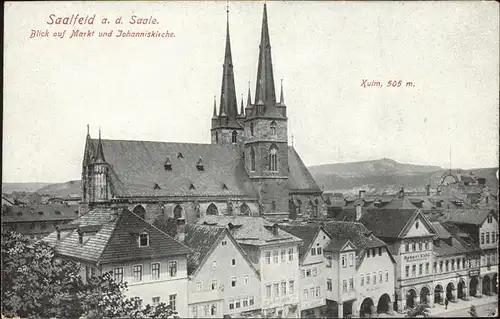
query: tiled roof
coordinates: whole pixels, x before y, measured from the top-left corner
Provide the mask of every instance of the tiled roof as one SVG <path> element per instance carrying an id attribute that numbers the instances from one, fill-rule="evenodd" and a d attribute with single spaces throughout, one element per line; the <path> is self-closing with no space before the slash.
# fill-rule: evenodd
<path id="1" fill-rule="evenodd" d="M 117 197 L 123 197 L 146 196 L 151 197 L 174 196 L 240 196 L 256 198 L 257 194 L 245 169 L 242 150 L 237 146 L 206 144 L 155 142 L 147 141 L 101 140 L 105 158 L 111 169 L 111 187 L 113 194 Z M 309 190 L 321 192 L 308 170 L 294 149 L 289 146 L 288 150 L 289 170 L 289 188 L 293 190 Z M 89 139 L 92 146 L 88 150 L 97 149 L 98 139 Z M 203 170 L 198 169 L 197 164 L 201 158 L 203 165 Z M 171 170 L 166 170 L 165 165 L 167 158 L 171 166 Z"/>
<path id="2" fill-rule="evenodd" d="M 437 235 L 439 239 L 448 239 L 452 237 L 450 233 L 442 226 L 440 222 L 431 222 L 432 225 L 437 232 Z"/>
<path id="3" fill-rule="evenodd" d="M 344 208 L 334 219 L 334 220 L 339 221 L 352 221 L 352 222 L 356 221 L 356 210 L 354 209 L 346 209 Z"/>
<path id="4" fill-rule="evenodd" d="M 441 221 L 447 221 L 459 224 L 463 224 L 480 225 L 484 222 L 490 212 L 493 212 L 495 210 L 487 209 L 465 209 L 463 210 L 446 210 L 441 214 L 434 217 L 434 219 Z M 493 216 L 497 216 L 494 213 Z"/>
<path id="5" fill-rule="evenodd" d="M 48 204 L 44 205 L 13 206 L 4 207 L 6 208 L 2 210 L 2 223 L 17 222 L 28 222 L 55 221 L 72 220 L 78 217 L 78 207 L 74 206 L 69 206 L 65 204 Z"/>
<path id="6" fill-rule="evenodd" d="M 289 189 L 292 190 L 305 190 L 305 189 L 313 191 L 321 192 L 321 190 L 315 181 L 311 174 L 294 148 L 290 146 L 288 149 L 288 159 L 290 172 L 289 177 Z"/>
<path id="7" fill-rule="evenodd" d="M 361 223 L 374 232 L 375 235 L 382 238 L 387 237 L 397 238 L 408 222 L 418 211 L 417 209 L 405 209 L 407 210 L 397 209 L 390 210 L 384 209 L 378 209 L 374 210 L 366 210 L 360 219 Z"/>
<path id="8" fill-rule="evenodd" d="M 163 257 L 187 254 L 191 252 L 189 248 L 180 243 L 147 222 L 137 215 L 125 209 L 94 209 L 64 227 L 66 229 L 77 224 L 77 228 L 69 229 L 69 234 L 61 230 L 61 240 L 57 242 L 57 231 L 53 232 L 42 240 L 54 245 L 58 254 L 97 263 L 108 263 L 147 259 L 153 257 Z M 142 231 L 149 233 L 149 246 L 140 248 L 136 239 Z M 78 229 L 84 232 L 84 243 L 79 245 Z M 96 234 L 90 234 L 86 240 L 85 230 Z"/>
<path id="9" fill-rule="evenodd" d="M 273 235 L 272 228 L 273 224 L 261 217 L 233 216 L 225 216 L 207 215 L 198 220 L 198 224 L 202 224 L 206 223 L 210 225 L 218 225 L 227 227 L 234 238 L 238 243 L 243 244 L 262 246 L 272 244 L 301 242 L 301 239 L 283 230 L 276 226 L 277 230 L 277 235 Z"/>
<path id="10" fill-rule="evenodd" d="M 463 239 L 458 238 L 459 231 L 455 231 L 453 236 L 449 231 L 450 225 L 443 224 L 439 222 L 433 222 L 432 225 L 438 233 L 438 239 L 434 241 L 433 253 L 437 256 L 445 256 L 458 254 L 467 252 L 471 249 L 470 245 L 464 245 Z"/>
<path id="11" fill-rule="evenodd" d="M 225 227 L 209 226 L 205 226 L 197 224 L 187 224 L 185 230 L 185 239 L 184 243 L 193 250 L 193 253 L 188 256 L 188 274 L 191 275 L 198 268 L 205 257 L 213 248 L 214 244 L 225 234 L 226 229 Z"/>
<path id="12" fill-rule="evenodd" d="M 472 236 L 465 230 L 461 228 L 455 224 L 448 222 L 440 222 L 441 226 L 446 229 L 447 232 L 450 233 L 453 239 L 459 242 L 459 243 L 468 253 L 472 253 L 481 251 L 479 244 L 475 242 Z"/>
<path id="13" fill-rule="evenodd" d="M 292 225 L 288 226 L 280 225 L 279 228 L 303 240 L 302 244 L 299 247 L 299 256 L 302 261 L 309 248 L 313 242 L 320 228 L 315 225 Z"/>

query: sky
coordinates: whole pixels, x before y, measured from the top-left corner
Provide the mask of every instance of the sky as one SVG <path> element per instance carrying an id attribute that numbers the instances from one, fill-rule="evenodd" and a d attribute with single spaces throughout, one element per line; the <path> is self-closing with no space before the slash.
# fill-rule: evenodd
<path id="1" fill-rule="evenodd" d="M 498 165 L 499 75 L 499 11 L 497 2 L 288 2 L 268 1 L 267 6 L 276 92 L 282 78 L 288 115 L 289 140 L 307 165 L 392 158 L 398 162 L 449 167 L 458 168 L 494 167 Z M 92 137 L 96 138 L 100 127 L 104 139 L 209 143 L 214 94 L 219 102 L 226 27 L 226 2 L 9 2 L 5 3 L 3 125 L 3 182 L 63 182 L 80 178 L 87 123 Z M 247 93 L 249 83 L 254 97 L 263 1 L 229 2 L 229 22 L 237 97 Z M 51 13 L 56 17 L 96 15 L 93 25 L 49 25 Z M 174 32 L 175 38 L 127 38 L 115 36 L 118 30 Z M 160 24 L 140 25 L 128 23 L 133 15 L 147 19 L 153 16 Z M 67 38 L 76 29 L 81 31 L 94 30 L 95 36 L 86 38 Z M 51 36 L 30 38 L 32 30 L 48 31 Z M 362 87 L 363 80 L 380 82 L 384 87 Z M 387 82 L 400 80 L 401 87 L 388 87 Z M 112 37 L 99 37 L 98 32 L 112 31 Z M 64 32 L 65 38 L 53 37 L 54 32 Z M 125 23 L 114 24 L 120 15 Z M 101 23 L 106 16 L 111 24 Z"/>

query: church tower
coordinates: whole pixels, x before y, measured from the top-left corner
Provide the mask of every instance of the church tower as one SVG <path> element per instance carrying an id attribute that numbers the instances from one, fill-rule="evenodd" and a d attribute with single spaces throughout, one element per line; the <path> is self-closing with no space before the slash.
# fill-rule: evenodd
<path id="1" fill-rule="evenodd" d="M 236 96 L 234 76 L 229 29 L 229 9 L 227 9 L 226 43 L 224 59 L 222 80 L 220 101 L 218 115 L 217 112 L 216 102 L 214 99 L 214 105 L 212 121 L 211 136 L 211 143 L 213 144 L 228 145 L 235 144 L 239 145 L 243 139 L 243 125 L 241 121 L 245 114 L 238 114 L 238 108 Z"/>
<path id="2" fill-rule="evenodd" d="M 281 94 L 280 102 L 276 101 L 275 89 L 267 15 L 267 8 L 265 3 L 264 6 L 258 64 L 257 79 L 254 104 L 251 104 L 250 95 L 247 102 L 245 124 L 245 138 L 244 149 L 246 169 L 255 186 L 258 191 L 262 214 L 267 217 L 288 217 L 289 206 L 288 181 L 289 176 L 287 134 L 287 120 L 283 94 Z"/>
<path id="3" fill-rule="evenodd" d="M 99 138 L 96 148 L 94 142 L 90 137 L 89 131 L 87 131 L 87 135 L 84 156 L 82 174 L 82 204 L 93 206 L 93 204 L 96 204 L 108 201 L 110 196 L 109 173 L 109 166 L 105 159 L 102 144 L 100 130 L 99 133 Z"/>

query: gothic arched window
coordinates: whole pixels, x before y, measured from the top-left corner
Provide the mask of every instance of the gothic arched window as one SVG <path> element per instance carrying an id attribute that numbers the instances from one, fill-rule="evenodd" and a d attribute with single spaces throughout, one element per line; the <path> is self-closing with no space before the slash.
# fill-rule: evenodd
<path id="1" fill-rule="evenodd" d="M 216 130 L 215 135 L 215 142 L 218 143 L 218 133 Z"/>
<path id="2" fill-rule="evenodd" d="M 252 172 L 255 171 L 255 152 L 253 147 L 252 146 L 250 153 L 251 169 Z"/>
<path id="3" fill-rule="evenodd" d="M 247 216 L 250 215 L 250 209 L 246 203 L 243 203 L 240 207 L 240 214 L 243 215 Z"/>
<path id="4" fill-rule="evenodd" d="M 276 135 L 276 122 L 274 121 L 272 121 L 270 125 L 271 135 L 274 135 L 272 136 Z"/>
<path id="5" fill-rule="evenodd" d="M 173 211 L 174 217 L 174 219 L 177 219 L 182 218 L 182 207 L 180 205 L 176 205 Z"/>
<path id="6" fill-rule="evenodd" d="M 269 154 L 269 170 L 273 172 L 277 172 L 278 170 L 278 149 L 275 144 L 270 147 Z"/>
<path id="7" fill-rule="evenodd" d="M 234 131 L 232 133 L 232 142 L 233 144 L 237 143 L 237 133 L 238 132 Z"/>
<path id="8" fill-rule="evenodd" d="M 214 205 L 213 203 L 209 205 L 206 212 L 206 215 L 218 215 L 218 210 L 215 204 Z"/>
<path id="9" fill-rule="evenodd" d="M 254 124 L 252 121 L 250 124 L 250 135 L 253 136 L 254 134 Z"/>
<path id="10" fill-rule="evenodd" d="M 139 216 L 143 219 L 145 219 L 145 209 L 140 205 L 136 206 L 133 210 L 133 214 L 134 213 Z"/>

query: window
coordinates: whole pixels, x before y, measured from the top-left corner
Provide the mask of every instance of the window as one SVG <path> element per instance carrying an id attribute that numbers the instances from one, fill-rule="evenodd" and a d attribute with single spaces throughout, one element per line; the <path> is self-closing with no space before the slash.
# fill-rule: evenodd
<path id="1" fill-rule="evenodd" d="M 379 271 L 379 282 L 382 283 L 383 281 L 383 275 L 382 271 Z"/>
<path id="2" fill-rule="evenodd" d="M 383 250 L 381 246 L 380 248 L 379 246 L 378 251 L 379 256 L 382 256 L 382 250 Z"/>
<path id="3" fill-rule="evenodd" d="M 429 274 L 429 263 L 426 263 L 425 266 L 425 274 Z"/>
<path id="4" fill-rule="evenodd" d="M 486 234 L 486 244 L 489 244 L 490 242 L 490 234 L 488 231 Z"/>
<path id="5" fill-rule="evenodd" d="M 217 280 L 212 280 L 211 286 L 211 290 L 216 290 L 217 288 Z"/>
<path id="6" fill-rule="evenodd" d="M 315 295 L 315 288 L 310 288 L 309 290 L 309 294 L 311 297 L 311 299 L 313 299 Z"/>
<path id="7" fill-rule="evenodd" d="M 255 170 L 255 152 L 253 146 L 250 151 L 251 170 L 253 173 Z"/>
<path id="8" fill-rule="evenodd" d="M 343 292 L 346 293 L 348 291 L 347 280 L 343 280 Z"/>
<path id="9" fill-rule="evenodd" d="M 232 266 L 235 266 L 236 264 L 236 260 L 234 259 L 233 258 L 231 262 Z"/>
<path id="10" fill-rule="evenodd" d="M 151 270 L 152 280 L 156 280 L 160 279 L 160 263 L 152 263 L 151 266 Z"/>
<path id="11" fill-rule="evenodd" d="M 409 243 L 405 243 L 405 251 L 408 252 L 409 250 Z"/>
<path id="12" fill-rule="evenodd" d="M 202 282 L 198 281 L 196 284 L 196 290 L 197 292 L 201 292 L 203 290 L 202 287 Z"/>
<path id="13" fill-rule="evenodd" d="M 308 289 L 304 289 L 303 293 L 304 295 L 304 299 L 307 300 L 308 298 Z"/>
<path id="14" fill-rule="evenodd" d="M 421 264 L 417 265 L 419 266 L 419 273 L 417 274 L 422 275 L 423 273 L 423 265 Z"/>
<path id="15" fill-rule="evenodd" d="M 480 234 L 481 240 L 481 244 L 484 244 L 484 233 L 482 233 Z"/>
<path id="16" fill-rule="evenodd" d="M 420 228 L 419 227 L 419 221 L 417 220 L 415 224 L 416 229 Z"/>
<path id="17" fill-rule="evenodd" d="M 327 268 L 331 268 L 332 266 L 332 257 L 329 253 L 327 256 L 326 254 L 326 266 Z"/>
<path id="18" fill-rule="evenodd" d="M 367 253 L 367 258 L 370 258 L 370 251 L 368 248 Z"/>
<path id="19" fill-rule="evenodd" d="M 232 132 L 232 136 L 231 140 L 233 144 L 236 144 L 237 142 L 237 132 L 235 131 Z"/>
<path id="20" fill-rule="evenodd" d="M 463 268 L 466 268 L 465 258 L 462 258 L 462 262 Z"/>
<path id="21" fill-rule="evenodd" d="M 176 294 L 171 294 L 173 295 L 169 295 L 169 304 L 171 308 L 171 309 L 175 311 L 176 309 Z"/>
<path id="22" fill-rule="evenodd" d="M 273 251 L 273 263 L 278 263 L 279 261 L 278 255 L 278 251 Z"/>
<path id="23" fill-rule="evenodd" d="M 343 254 L 341 258 L 342 258 L 342 267 L 345 267 L 343 268 L 347 267 L 347 263 L 345 255 Z"/>
<path id="24" fill-rule="evenodd" d="M 375 285 L 377 282 L 377 277 L 375 272 L 372 273 L 373 279 L 373 284 Z"/>
<path id="25" fill-rule="evenodd" d="M 370 275 L 368 272 L 366 275 L 366 284 L 369 285 L 370 283 Z"/>
<path id="26" fill-rule="evenodd" d="M 140 233 L 139 245 L 140 247 L 144 247 L 148 246 L 149 242 L 148 238 L 148 234 L 144 233 L 142 233 L 141 235 Z"/>
<path id="27" fill-rule="evenodd" d="M 362 273 L 360 276 L 360 286 L 364 286 L 364 276 Z"/>
<path id="28" fill-rule="evenodd" d="M 353 265 L 354 253 L 350 253 L 349 256 L 349 266 L 352 267 Z"/>
<path id="29" fill-rule="evenodd" d="M 216 261 L 213 261 L 212 264 L 212 268 L 215 269 L 216 269 L 216 263 L 217 265 Z"/>
<path id="30" fill-rule="evenodd" d="M 250 297 L 249 300 L 249 304 L 250 306 L 254 305 L 254 297 Z"/>
<path id="31" fill-rule="evenodd" d="M 291 250 L 290 248 L 288 252 L 289 254 L 289 261 L 293 261 L 293 259 L 294 251 L 292 247 Z"/>
<path id="32" fill-rule="evenodd" d="M 279 283 L 275 283 L 274 285 L 274 289 L 275 297 L 279 297 Z"/>
<path id="33" fill-rule="evenodd" d="M 211 309 L 211 315 L 213 316 L 217 315 L 217 304 L 212 304 Z"/>
<path id="34" fill-rule="evenodd" d="M 230 300 L 229 303 L 229 308 L 230 310 L 234 309 L 234 300 Z"/>
<path id="35" fill-rule="evenodd" d="M 433 273 L 436 273 L 437 271 L 437 262 L 434 262 L 433 265 Z"/>
<path id="36" fill-rule="evenodd" d="M 236 287 L 237 279 L 237 277 L 231 277 L 231 287 Z"/>
<path id="37" fill-rule="evenodd" d="M 79 231 L 78 230 L 79 243 L 80 245 L 83 244 L 83 233 Z"/>
<path id="38" fill-rule="evenodd" d="M 271 292 L 272 290 L 271 285 L 266 285 L 266 296 L 267 298 L 271 298 Z"/>
<path id="39" fill-rule="evenodd" d="M 491 232 L 491 243 L 495 243 L 495 232 Z"/>
<path id="40" fill-rule="evenodd" d="M 240 308 L 241 307 L 241 303 L 239 299 L 235 301 L 235 308 Z"/>
<path id="41" fill-rule="evenodd" d="M 331 279 L 327 279 L 327 291 L 332 291 L 333 286 L 332 285 L 332 281 Z"/>
<path id="42" fill-rule="evenodd" d="M 244 298 L 246 299 L 243 299 L 242 304 L 242 306 L 243 308 L 248 307 L 248 298 Z"/>
<path id="43" fill-rule="evenodd" d="M 198 307 L 197 306 L 193 306 L 192 309 L 192 314 L 194 318 L 197 318 L 198 314 L 197 309 L 198 311 Z"/>
<path id="44" fill-rule="evenodd" d="M 322 248 L 321 247 L 317 247 L 317 254 L 320 255 L 322 254 Z"/>
<path id="45" fill-rule="evenodd" d="M 245 275 L 244 278 L 244 284 L 247 285 L 249 284 L 249 275 Z"/>
<path id="46" fill-rule="evenodd" d="M 305 278 L 305 271 L 303 268 L 301 271 L 301 278 Z"/>
<path id="47" fill-rule="evenodd" d="M 160 297 L 153 297 L 152 300 L 153 305 L 156 306 L 158 303 L 159 305 L 160 299 Z"/>
<path id="48" fill-rule="evenodd" d="M 321 297 L 321 287 L 319 286 L 317 287 L 316 288 L 316 296 L 317 298 Z"/>
<path id="49" fill-rule="evenodd" d="M 269 153 L 269 170 L 273 172 L 279 171 L 278 170 L 278 163 L 277 156 L 278 150 L 276 146 L 274 145 L 273 144 L 270 148 Z"/>
<path id="50" fill-rule="evenodd" d="M 226 246 L 227 245 L 227 241 L 225 240 L 222 241 L 222 246 Z"/>
<path id="51" fill-rule="evenodd" d="M 457 270 L 460 270 L 461 266 L 460 265 L 460 259 L 457 259 L 456 262 L 457 266 Z"/>
<path id="52" fill-rule="evenodd" d="M 412 251 L 416 251 L 416 244 L 414 241 L 412 244 Z"/>
<path id="53" fill-rule="evenodd" d="M 272 121 L 270 125 L 271 135 L 274 135 L 272 136 L 276 135 L 276 122 L 274 121 Z"/>
<path id="54" fill-rule="evenodd" d="M 294 292 L 294 280 L 290 280 L 289 283 L 289 288 L 290 292 L 288 293 L 293 294 Z"/>
<path id="55" fill-rule="evenodd" d="M 389 272 L 387 271 L 385 271 L 385 282 L 388 282 L 389 280 Z"/>
<path id="56" fill-rule="evenodd" d="M 177 261 L 170 261 L 169 264 L 169 272 L 171 277 L 176 277 L 177 271 Z"/>
<path id="57" fill-rule="evenodd" d="M 281 287 L 282 295 L 286 295 L 286 283 L 284 280 L 281 284 Z"/>
<path id="58" fill-rule="evenodd" d="M 134 266 L 134 282 L 141 282 L 142 280 L 142 265 L 138 265 Z"/>
<path id="59" fill-rule="evenodd" d="M 493 216 L 491 215 L 492 214 L 488 215 L 487 221 L 488 223 L 492 223 Z"/>
<path id="60" fill-rule="evenodd" d="M 306 277 L 311 277 L 311 269 L 306 269 Z"/>
<path id="61" fill-rule="evenodd" d="M 440 267 L 439 271 L 442 272 L 443 272 L 443 261 L 440 261 Z"/>
<path id="62" fill-rule="evenodd" d="M 455 270 L 455 260 L 451 260 L 451 270 Z"/>
<path id="63" fill-rule="evenodd" d="M 351 276 L 351 278 L 349 278 L 349 290 L 352 291 L 354 290 L 354 280 Z"/>
<path id="64" fill-rule="evenodd" d="M 312 274 L 314 277 L 317 276 L 317 269 L 315 266 L 312 270 Z"/>
<path id="65" fill-rule="evenodd" d="M 416 275 L 416 265 L 412 265 L 412 277 L 415 277 Z"/>
<path id="66" fill-rule="evenodd" d="M 425 243 L 425 249 L 428 250 L 429 250 L 429 243 L 427 240 Z"/>
<path id="67" fill-rule="evenodd" d="M 314 256 L 316 255 L 316 248 L 311 248 L 311 255 Z"/>
<path id="68" fill-rule="evenodd" d="M 286 250 L 281 250 L 281 254 L 280 252 L 281 258 L 281 262 L 284 262 L 282 263 L 286 262 Z"/>
<path id="69" fill-rule="evenodd" d="M 447 259 L 445 262 L 445 269 L 447 273 L 449 270 L 449 262 Z"/>
<path id="70" fill-rule="evenodd" d="M 267 265 L 268 264 L 272 263 L 271 262 L 271 254 L 270 252 L 266 252 L 265 255 Z"/>
<path id="71" fill-rule="evenodd" d="M 419 244 L 419 250 L 421 251 L 423 249 L 423 245 L 421 241 Z"/>

